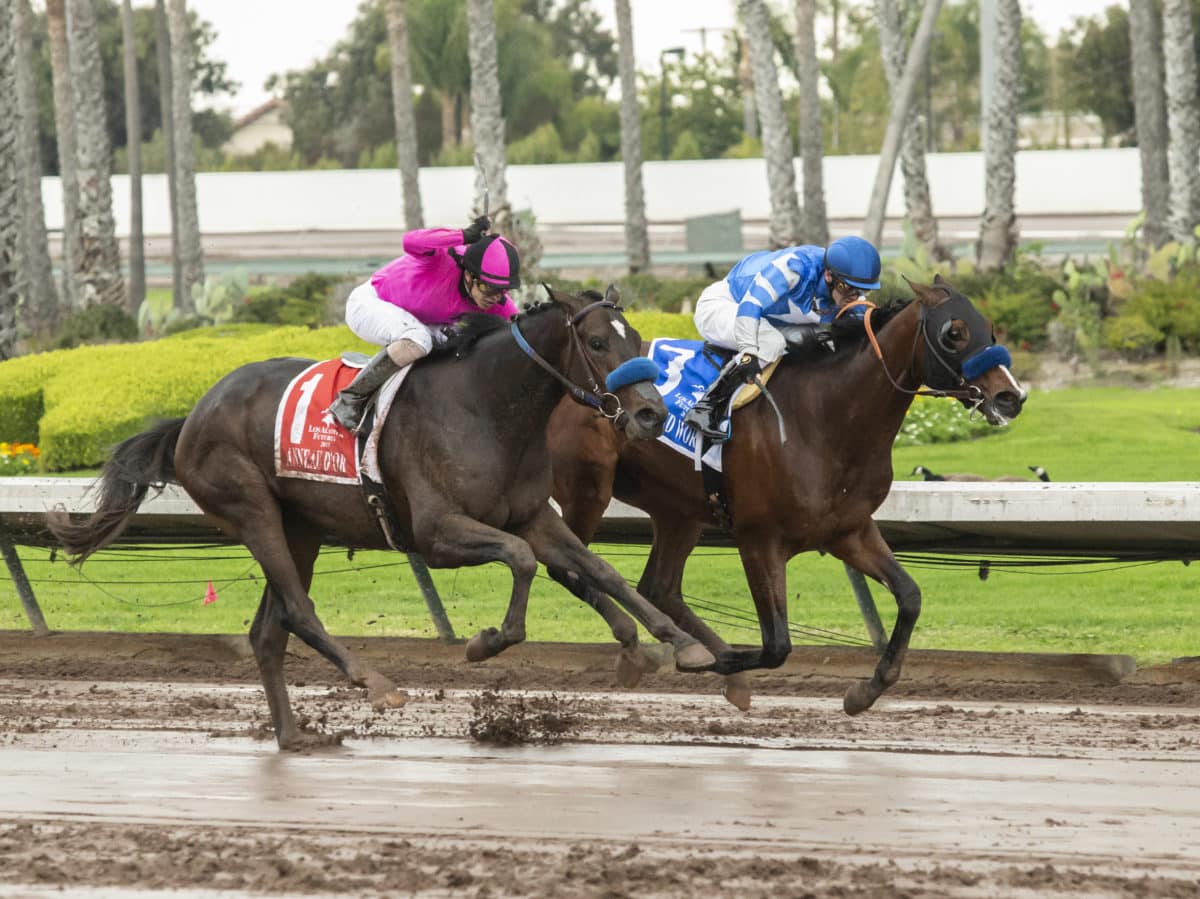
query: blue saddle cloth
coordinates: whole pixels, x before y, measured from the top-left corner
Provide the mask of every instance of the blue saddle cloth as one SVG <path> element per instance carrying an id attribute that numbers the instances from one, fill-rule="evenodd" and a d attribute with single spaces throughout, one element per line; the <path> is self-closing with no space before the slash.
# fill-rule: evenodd
<path id="1" fill-rule="evenodd" d="M 722 358 L 714 356 L 711 349 L 705 353 L 703 341 L 666 338 L 652 340 L 649 356 L 659 367 L 660 372 L 655 385 L 662 397 L 668 413 L 663 432 L 658 439 L 687 456 L 694 457 L 696 453 L 698 434 L 694 428 L 684 423 L 683 418 L 717 378 L 728 356 L 728 352 L 722 352 Z M 720 445 L 705 454 L 704 461 L 720 470 Z"/>

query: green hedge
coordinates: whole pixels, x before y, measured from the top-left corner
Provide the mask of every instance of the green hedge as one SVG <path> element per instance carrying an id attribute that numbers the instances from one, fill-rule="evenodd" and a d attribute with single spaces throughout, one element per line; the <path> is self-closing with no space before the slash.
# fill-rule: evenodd
<path id="1" fill-rule="evenodd" d="M 247 324 L 195 329 L 161 339 L 138 343 L 89 346 L 32 355 L 0 363 L 0 441 L 37 443 L 41 451 L 41 466 L 46 471 L 65 471 L 102 465 L 113 445 L 142 430 L 156 419 L 185 415 L 213 384 L 237 367 L 255 361 L 282 356 L 331 358 L 348 349 L 374 352 L 376 348 L 359 340 L 344 326 L 318 329 Z M 690 316 L 657 312 L 631 313 L 629 319 L 643 336 L 697 336 Z"/>

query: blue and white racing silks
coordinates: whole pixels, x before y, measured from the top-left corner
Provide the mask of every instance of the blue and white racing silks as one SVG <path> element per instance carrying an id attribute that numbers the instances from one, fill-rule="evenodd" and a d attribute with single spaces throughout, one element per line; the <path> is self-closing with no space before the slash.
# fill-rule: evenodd
<path id="1" fill-rule="evenodd" d="M 739 348 L 755 347 L 759 320 L 764 319 L 773 324 L 812 324 L 832 321 L 838 310 L 823 276 L 824 247 L 806 245 L 755 253 L 744 258 L 725 276 L 731 295 L 738 304 L 735 332 Z"/>

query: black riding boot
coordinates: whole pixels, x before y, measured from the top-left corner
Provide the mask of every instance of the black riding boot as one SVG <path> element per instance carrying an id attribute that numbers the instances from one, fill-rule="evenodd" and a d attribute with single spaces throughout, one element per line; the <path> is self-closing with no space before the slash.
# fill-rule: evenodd
<path id="1" fill-rule="evenodd" d="M 396 365 L 385 348 L 375 355 L 359 372 L 352 382 L 341 391 L 329 408 L 329 412 L 347 429 L 357 432 L 360 426 L 369 401 L 374 394 L 390 377 L 402 367 Z"/>
<path id="2" fill-rule="evenodd" d="M 685 416 L 683 422 L 695 428 L 703 435 L 715 443 L 726 442 L 730 436 L 729 430 L 722 427 L 729 416 L 731 399 L 737 388 L 747 381 L 747 367 L 731 361 L 722 371 L 718 378 Z M 757 372 L 758 368 L 755 364 L 753 371 Z"/>

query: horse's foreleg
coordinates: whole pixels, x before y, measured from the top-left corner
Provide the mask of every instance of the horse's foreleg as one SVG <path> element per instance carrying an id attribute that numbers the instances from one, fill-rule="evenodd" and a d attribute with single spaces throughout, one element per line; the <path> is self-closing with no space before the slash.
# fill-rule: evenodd
<path id="1" fill-rule="evenodd" d="M 528 594 L 537 569 L 537 559 L 527 543 L 518 537 L 459 514 L 451 514 L 426 522 L 414 528 L 420 536 L 420 551 L 428 566 L 436 568 L 456 568 L 500 561 L 510 569 L 514 580 L 508 608 L 500 629 L 491 628 L 481 631 L 468 641 L 466 652 L 468 661 L 477 662 L 491 657 L 524 640 Z"/>
<path id="2" fill-rule="evenodd" d="M 707 670 L 716 662 L 714 656 L 693 637 L 682 630 L 663 613 L 630 587 L 612 566 L 588 550 L 549 506 L 520 532 L 532 548 L 538 560 L 547 565 L 573 572 L 584 580 L 585 584 L 601 591 L 612 597 L 641 623 L 656 639 L 674 646 L 677 669 L 690 671 Z"/>
<path id="3" fill-rule="evenodd" d="M 654 541 L 636 590 L 669 616 L 683 629 L 698 639 L 720 660 L 731 656 L 734 650 L 708 623 L 701 618 L 684 602 L 682 594 L 682 580 L 686 562 L 702 531 L 702 525 L 690 520 L 668 520 L 662 515 L 654 518 Z M 750 709 L 751 696 L 748 681 L 744 674 L 737 672 L 726 676 L 722 691 L 726 699 L 742 711 Z"/>
<path id="4" fill-rule="evenodd" d="M 617 664 L 617 681 L 620 686 L 630 688 L 637 686 L 643 676 L 656 670 L 660 664 L 640 646 L 636 622 L 616 605 L 610 597 L 590 587 L 576 573 L 550 565 L 547 569 L 549 576 L 594 610 L 604 619 L 621 648 Z"/>
<path id="5" fill-rule="evenodd" d="M 869 708 L 882 693 L 899 679 L 903 661 L 921 606 L 921 592 L 916 583 L 898 563 L 874 522 L 870 520 L 864 529 L 829 546 L 830 553 L 883 585 L 894 595 L 898 607 L 897 618 L 887 645 L 878 662 L 871 678 L 853 684 L 844 697 L 844 708 L 847 714 L 855 715 Z"/>
<path id="6" fill-rule="evenodd" d="M 735 650 L 719 657 L 715 671 L 726 675 L 754 668 L 776 668 L 784 663 L 791 651 L 791 643 L 788 622 L 786 580 L 786 556 L 782 548 L 767 536 L 738 534 L 737 538 L 740 556 L 758 618 L 763 648 L 754 650 Z"/>

